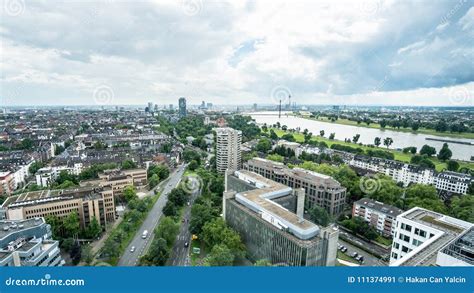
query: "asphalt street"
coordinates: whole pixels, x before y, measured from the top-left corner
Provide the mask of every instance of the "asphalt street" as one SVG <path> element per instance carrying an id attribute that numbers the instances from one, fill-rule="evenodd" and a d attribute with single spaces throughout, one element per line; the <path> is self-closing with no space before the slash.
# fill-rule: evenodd
<path id="1" fill-rule="evenodd" d="M 186 165 L 182 164 L 170 175 L 170 178 L 164 187 L 162 192 L 159 198 L 156 202 L 132 240 L 121 257 L 118 263 L 118 266 L 137 266 L 140 257 L 145 254 L 153 238 L 155 226 L 156 228 L 162 215 L 162 210 L 167 201 L 169 192 L 178 185 L 185 170 Z M 149 231 L 146 239 L 142 239 L 142 235 L 145 230 Z M 135 251 L 131 252 L 131 247 L 135 247 Z"/>
<path id="2" fill-rule="evenodd" d="M 371 254 L 361 249 L 360 249 L 353 245 L 339 238 L 338 243 L 346 247 L 347 249 L 346 254 L 351 257 L 353 253 L 356 252 L 360 255 L 364 256 L 364 261 L 362 265 L 363 266 L 385 266 L 389 265 Z"/>
<path id="3" fill-rule="evenodd" d="M 194 202 L 197 197 L 200 193 L 200 191 L 197 191 L 191 194 L 190 201 L 190 205 L 186 207 L 183 218 L 184 222 L 181 223 L 180 230 L 173 247 L 170 260 L 169 261 L 169 265 L 176 266 L 190 266 L 190 259 L 189 254 L 191 239 L 191 234 L 189 231 L 189 221 L 191 213 L 191 209 Z M 185 242 L 189 243 L 187 247 L 185 247 Z"/>

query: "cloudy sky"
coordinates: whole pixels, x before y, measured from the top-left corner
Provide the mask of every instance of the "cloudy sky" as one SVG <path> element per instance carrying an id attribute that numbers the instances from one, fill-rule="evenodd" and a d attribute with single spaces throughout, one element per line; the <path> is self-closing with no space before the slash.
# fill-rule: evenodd
<path id="1" fill-rule="evenodd" d="M 2 0 L 0 32 L 1 40 L 1 82 L 0 103 L 7 105 L 45 105 L 142 104 L 148 101 L 160 104 L 177 103 L 178 97 L 185 96 L 192 105 L 203 100 L 217 104 L 270 104 L 291 94 L 292 101 L 302 104 L 359 104 L 474 106 L 474 0 L 428 1 L 316 1 L 225 1 L 217 0 L 133 1 L 113 0 L 91 1 L 50 1 Z"/>

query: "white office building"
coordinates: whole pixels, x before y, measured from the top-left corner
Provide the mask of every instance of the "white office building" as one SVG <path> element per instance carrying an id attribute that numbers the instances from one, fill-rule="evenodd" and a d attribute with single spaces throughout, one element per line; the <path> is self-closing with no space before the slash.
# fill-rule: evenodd
<path id="1" fill-rule="evenodd" d="M 242 132 L 228 127 L 223 128 L 215 128 L 216 134 L 216 161 L 217 171 L 222 174 L 228 169 L 234 171 L 240 169 L 241 165 L 241 154 L 242 136 Z"/>
<path id="2" fill-rule="evenodd" d="M 443 253 L 452 244 L 474 226 L 474 224 L 468 222 L 421 208 L 415 207 L 403 213 L 398 216 L 392 246 L 390 262 L 390 266 L 424 266 L 441 265 L 446 266 L 460 264 L 456 261 L 452 261 L 457 257 L 443 257 L 443 254 L 449 255 L 449 252 Z M 471 251 L 474 244 L 471 237 L 470 243 Z M 472 264 L 472 254 L 470 260 Z"/>

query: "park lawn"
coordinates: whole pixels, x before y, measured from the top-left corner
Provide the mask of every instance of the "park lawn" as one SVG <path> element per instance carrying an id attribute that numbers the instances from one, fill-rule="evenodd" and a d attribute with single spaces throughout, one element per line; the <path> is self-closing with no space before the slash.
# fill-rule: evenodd
<path id="1" fill-rule="evenodd" d="M 419 128 L 416 132 L 409 128 L 394 128 L 386 125 L 385 129 L 388 130 L 396 131 L 400 132 L 417 133 L 437 136 L 446 137 L 459 138 L 474 139 L 474 133 L 461 133 L 441 132 L 431 129 L 423 128 Z M 369 128 L 378 129 L 382 129 L 379 123 L 372 123 L 369 125 L 363 122 L 359 124 L 355 121 L 340 118 L 335 121 L 332 121 L 326 117 L 312 118 L 308 116 L 299 116 L 305 119 L 307 119 L 330 123 L 362 127 Z"/>
<path id="2" fill-rule="evenodd" d="M 410 163 L 411 158 L 412 154 L 408 153 L 404 153 L 393 149 L 389 149 L 380 147 L 370 147 L 363 145 L 336 140 L 331 140 L 325 137 L 321 137 L 313 134 L 311 140 L 316 141 L 324 141 L 330 148 L 332 144 L 338 144 L 353 147 L 360 148 L 364 150 L 370 150 L 379 149 L 383 150 L 388 151 L 394 154 L 394 160 Z M 440 161 L 435 157 L 429 158 L 435 165 L 436 171 L 440 172 L 444 170 L 448 165 L 444 162 Z M 460 168 L 465 167 L 472 169 L 474 169 L 474 163 L 462 161 L 458 161 Z M 296 141 L 296 142 L 304 143 L 304 135 L 301 133 L 292 133 Z M 280 137 L 287 133 L 291 133 L 275 128 L 270 128 Z"/>

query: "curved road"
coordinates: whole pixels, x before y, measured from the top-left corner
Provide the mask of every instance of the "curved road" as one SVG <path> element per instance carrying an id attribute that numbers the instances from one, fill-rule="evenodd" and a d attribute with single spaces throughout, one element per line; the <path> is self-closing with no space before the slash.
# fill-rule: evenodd
<path id="1" fill-rule="evenodd" d="M 161 194 L 139 229 L 121 257 L 118 263 L 118 266 L 134 266 L 138 265 L 139 258 L 145 254 L 153 238 L 155 226 L 156 228 L 162 215 L 162 210 L 166 203 L 169 192 L 178 185 L 187 165 L 182 164 L 172 173 Z M 146 239 L 142 239 L 142 234 L 144 230 L 148 230 L 148 235 Z M 132 246 L 136 247 L 134 252 L 130 251 Z"/>

